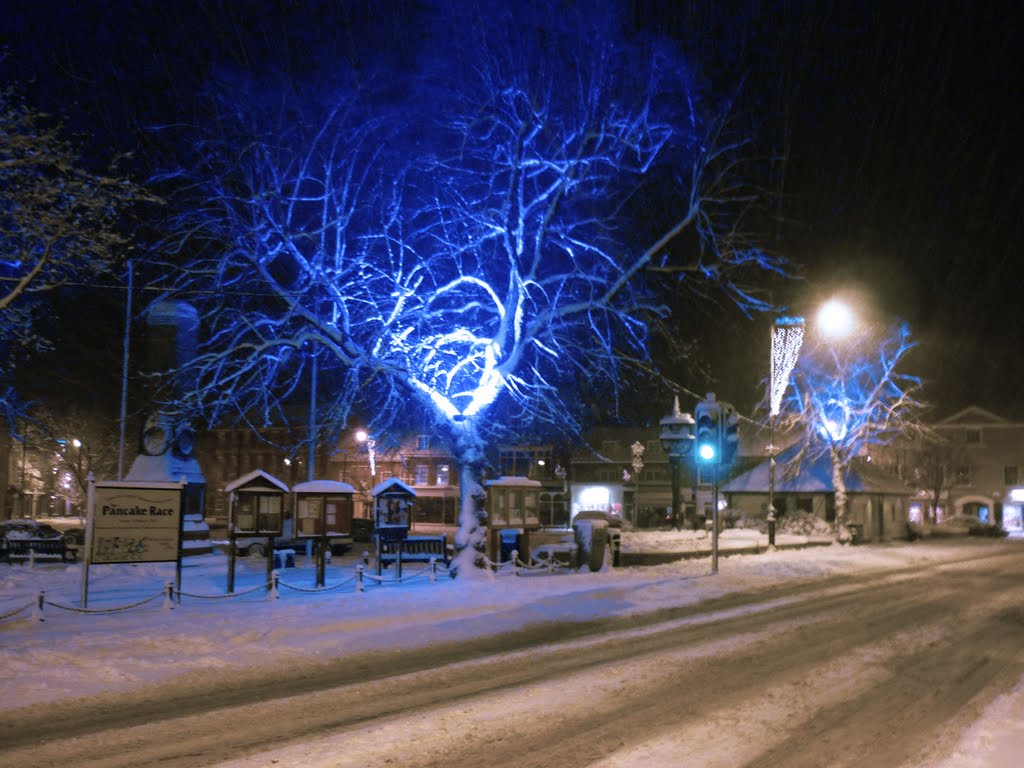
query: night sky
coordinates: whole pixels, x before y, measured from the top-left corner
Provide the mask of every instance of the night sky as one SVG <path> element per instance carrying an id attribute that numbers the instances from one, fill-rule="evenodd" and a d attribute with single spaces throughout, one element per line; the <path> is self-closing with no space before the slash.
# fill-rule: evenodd
<path id="1" fill-rule="evenodd" d="M 771 206 L 761 223 L 765 245 L 789 258 L 804 279 L 774 289 L 773 297 L 800 312 L 835 290 L 857 291 L 874 319 L 907 319 L 922 346 L 912 363 L 926 381 L 924 396 L 946 414 L 975 403 L 1008 416 L 1024 418 L 1024 398 L 1017 393 L 1024 374 L 1019 347 L 1024 325 L 1017 297 L 1024 279 L 1020 137 L 1024 135 L 1016 48 L 1024 5 L 940 2 L 857 3 L 848 1 L 740 0 L 736 2 L 630 3 L 637 29 L 663 33 L 685 49 L 700 69 L 709 95 L 734 99 L 770 172 Z M 5 77 L 18 80 L 33 105 L 64 118 L 68 126 L 89 136 L 87 148 L 97 159 L 133 149 L 141 160 L 160 151 L 146 126 L 190 119 L 195 92 L 230 65 L 259 71 L 281 70 L 327 91 L 340 70 L 400 77 L 404 67 L 413 66 L 417 46 L 454 44 L 429 38 L 429 3 L 172 2 L 8 2 L 2 23 Z M 719 390 L 745 408 L 768 360 L 768 320 L 756 321 L 754 330 L 725 311 L 708 347 Z"/>

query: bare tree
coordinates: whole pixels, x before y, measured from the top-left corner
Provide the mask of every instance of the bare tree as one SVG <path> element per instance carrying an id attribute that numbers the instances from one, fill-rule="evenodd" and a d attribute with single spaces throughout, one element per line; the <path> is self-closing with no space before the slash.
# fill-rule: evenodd
<path id="1" fill-rule="evenodd" d="M 831 464 L 836 513 L 835 526 L 837 541 L 848 542 L 852 538 L 847 525 L 846 473 L 853 458 L 866 452 L 869 447 L 887 445 L 898 438 L 914 439 L 921 430 L 917 421 L 924 405 L 918 400 L 920 380 L 902 370 L 908 354 L 914 347 L 907 324 L 898 324 L 881 339 L 869 333 L 837 341 L 819 340 L 804 347 L 793 375 L 793 389 L 783 405 L 781 424 L 801 436 L 800 447 L 793 461 L 813 460 L 826 454 Z"/>
<path id="2" fill-rule="evenodd" d="M 98 174 L 88 171 L 58 123 L 23 103 L 12 86 L 0 87 L 0 282 L 0 326 L 3 334 L 0 378 L 6 379 L 13 371 L 19 355 L 31 354 L 47 344 L 33 332 L 33 316 L 44 306 L 47 295 L 61 286 L 92 282 L 111 271 L 125 256 L 131 242 L 119 225 L 128 207 L 148 197 L 139 187 L 112 173 Z M 9 382 L 1 401 L 8 406 L 14 400 Z"/>
<path id="3" fill-rule="evenodd" d="M 911 459 L 913 463 L 913 478 L 919 486 L 928 496 L 928 505 L 924 512 L 923 522 L 938 522 L 938 511 L 951 490 L 959 481 L 963 467 L 969 462 L 963 443 L 957 443 L 930 430 L 921 435 L 911 451 Z"/>
<path id="4" fill-rule="evenodd" d="M 366 103 L 358 93 L 335 100 L 327 115 L 313 122 L 307 110 L 289 107 L 254 117 L 236 103 L 218 101 L 216 134 L 202 144 L 199 166 L 165 181 L 188 181 L 199 194 L 172 225 L 178 239 L 167 245 L 168 267 L 179 266 L 176 288 L 202 307 L 206 337 L 195 363 L 184 373 L 194 385 L 192 407 L 214 422 L 233 411 L 254 422 L 276 422 L 318 366 L 321 422 L 337 431 L 357 403 L 379 429 L 404 419 L 429 420 L 446 436 L 459 463 L 463 501 L 457 544 L 471 551 L 482 543 L 481 482 L 488 440 L 535 423 L 578 429 L 580 384 L 598 385 L 615 397 L 636 364 L 652 369 L 648 349 L 652 329 L 667 318 L 667 294 L 719 292 L 749 311 L 763 306 L 742 287 L 751 274 L 780 267 L 747 239 L 742 216 L 757 200 L 740 170 L 747 143 L 730 135 L 724 121 L 710 118 L 684 63 L 655 46 L 626 44 L 610 24 L 588 21 L 572 28 L 554 19 L 513 39 L 483 34 L 457 57 L 422 60 L 416 98 Z"/>

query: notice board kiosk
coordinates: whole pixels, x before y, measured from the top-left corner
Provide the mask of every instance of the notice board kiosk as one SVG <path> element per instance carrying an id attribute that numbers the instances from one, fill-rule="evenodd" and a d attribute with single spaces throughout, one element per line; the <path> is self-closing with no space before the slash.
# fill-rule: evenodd
<path id="1" fill-rule="evenodd" d="M 376 565 L 377 576 L 381 575 L 384 560 L 395 560 L 397 578 L 401 578 L 402 556 L 403 545 L 408 536 L 412 518 L 413 502 L 416 496 L 415 490 L 396 478 L 390 478 L 375 486 L 371 492 L 374 502 L 375 517 Z"/>
<path id="2" fill-rule="evenodd" d="M 530 532 L 540 528 L 539 495 L 542 486 L 541 482 L 522 477 L 511 476 L 501 478 L 487 482 L 486 508 L 488 517 L 487 557 L 491 562 L 498 563 L 511 559 L 511 550 L 516 549 L 523 562 L 530 563 Z"/>
<path id="3" fill-rule="evenodd" d="M 351 539 L 355 488 L 341 481 L 313 480 L 295 485 L 292 489 L 294 496 L 295 540 L 313 540 L 316 552 L 316 586 L 323 586 L 327 551 L 332 539 Z"/>
<path id="4" fill-rule="evenodd" d="M 228 497 L 229 566 L 227 586 L 228 593 L 233 593 L 236 563 L 237 541 L 239 536 L 266 539 L 265 551 L 267 556 L 267 582 L 271 581 L 275 538 L 282 534 L 285 498 L 289 491 L 288 485 L 258 468 L 227 484 L 224 489 Z"/>

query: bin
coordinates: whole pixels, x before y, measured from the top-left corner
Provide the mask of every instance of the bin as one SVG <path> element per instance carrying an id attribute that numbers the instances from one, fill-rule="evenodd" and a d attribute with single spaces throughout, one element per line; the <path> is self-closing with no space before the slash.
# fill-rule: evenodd
<path id="1" fill-rule="evenodd" d="M 500 555 L 499 562 L 507 562 L 512 560 L 512 551 L 521 552 L 519 539 L 522 532 L 520 529 L 509 528 L 499 530 L 500 544 Z"/>
<path id="2" fill-rule="evenodd" d="M 295 551 L 292 549 L 286 549 L 282 550 L 275 550 L 273 555 L 274 561 L 273 565 L 274 569 L 290 568 L 295 567 Z"/>

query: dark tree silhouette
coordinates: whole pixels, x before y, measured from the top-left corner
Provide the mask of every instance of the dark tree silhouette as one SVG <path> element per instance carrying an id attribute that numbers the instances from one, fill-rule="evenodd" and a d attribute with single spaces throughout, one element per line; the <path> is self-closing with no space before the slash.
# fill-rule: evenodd
<path id="1" fill-rule="evenodd" d="M 113 271 L 129 251 L 130 241 L 120 226 L 129 207 L 151 198 L 139 187 L 111 171 L 103 175 L 89 171 L 57 123 L 23 103 L 12 86 L 0 87 L 0 329 L 2 333 L 0 367 L 0 399 L 13 425 L 16 397 L 10 381 L 19 360 L 47 348 L 47 340 L 37 333 L 39 313 L 45 312 L 47 300 L 60 286 L 96 281 Z"/>
<path id="2" fill-rule="evenodd" d="M 323 429 L 339 430 L 357 404 L 378 430 L 406 418 L 427 419 L 448 438 L 459 464 L 463 503 L 457 544 L 471 551 L 482 543 L 480 483 L 487 441 L 505 432 L 547 424 L 569 431 L 580 427 L 582 387 L 616 397 L 639 367 L 654 371 L 648 351 L 653 328 L 680 329 L 667 326 L 667 297 L 687 293 L 695 300 L 714 291 L 749 311 L 764 307 L 743 287 L 752 276 L 781 266 L 756 248 L 744 230 L 744 216 L 758 198 L 743 169 L 747 141 L 730 134 L 722 106 L 708 103 L 690 78 L 686 63 L 650 38 L 626 39 L 621 19 L 595 13 L 571 18 L 553 12 L 531 17 L 439 17 L 414 65 L 419 76 L 367 91 L 365 82 L 326 101 L 244 83 L 214 95 L 194 166 L 165 176 L 162 182 L 183 189 L 181 213 L 170 225 L 175 235 L 150 266 L 176 274 L 175 288 L 201 308 L 205 338 L 194 364 L 181 374 L 193 385 L 186 407 L 215 422 L 234 411 L 257 424 L 279 421 L 317 363 Z M 459 25 L 458 47 L 437 31 Z"/>

